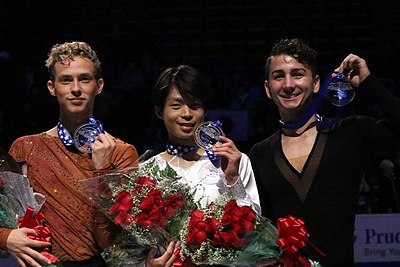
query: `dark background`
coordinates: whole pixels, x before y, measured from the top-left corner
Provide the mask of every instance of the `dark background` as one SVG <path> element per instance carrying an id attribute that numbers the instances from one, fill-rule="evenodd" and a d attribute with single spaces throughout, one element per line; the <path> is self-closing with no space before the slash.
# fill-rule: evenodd
<path id="1" fill-rule="evenodd" d="M 156 77 L 163 68 L 185 63 L 199 68 L 208 79 L 215 96 L 211 108 L 220 108 L 232 110 L 248 110 L 252 128 L 248 130 L 248 139 L 237 144 L 246 153 L 250 146 L 276 130 L 276 112 L 263 93 L 264 64 L 273 43 L 282 38 L 291 37 L 302 37 L 318 52 L 319 72 L 322 78 L 339 65 L 346 54 L 353 53 L 366 59 L 372 73 L 383 81 L 395 94 L 399 93 L 400 10 L 398 1 L 192 1 L 124 1 L 120 0 L 62 1 L 0 1 L 0 146 L 8 149 L 14 139 L 22 135 L 42 132 L 56 125 L 58 117 L 58 106 L 46 89 L 47 73 L 44 62 L 52 45 L 66 41 L 79 40 L 88 42 L 97 52 L 102 62 L 105 91 L 97 100 L 96 117 L 104 122 L 107 131 L 135 145 L 141 154 L 147 148 L 161 145 L 158 139 L 160 126 L 154 115 L 149 95 Z M 380 115 L 368 102 L 362 108 L 356 104 L 349 108 L 353 112 Z M 237 98 L 242 91 L 249 94 L 250 101 L 238 105 Z"/>

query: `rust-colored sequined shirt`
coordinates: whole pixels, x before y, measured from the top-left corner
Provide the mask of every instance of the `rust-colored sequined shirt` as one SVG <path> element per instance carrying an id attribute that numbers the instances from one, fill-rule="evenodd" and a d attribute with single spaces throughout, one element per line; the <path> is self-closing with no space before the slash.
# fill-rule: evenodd
<path id="1" fill-rule="evenodd" d="M 52 253 L 57 256 L 63 261 L 67 260 L 78 261 L 88 259 L 100 253 L 104 245 L 108 242 L 112 235 L 112 223 L 102 213 L 95 209 L 90 201 L 85 195 L 84 183 L 79 181 L 93 177 L 96 173 L 91 160 L 82 154 L 68 150 L 57 136 L 51 136 L 45 133 L 20 137 L 13 143 L 9 151 L 16 161 L 26 162 L 28 167 L 28 178 L 35 191 L 45 195 L 46 201 L 42 209 L 47 225 L 51 228 L 52 240 Z M 132 166 L 138 158 L 137 150 L 131 145 L 116 138 L 116 149 L 112 157 L 112 163 L 117 169 Z M 6 242 L 10 230 L 0 229 L 0 242 Z M 0 243 L 0 247 L 6 245 Z"/>

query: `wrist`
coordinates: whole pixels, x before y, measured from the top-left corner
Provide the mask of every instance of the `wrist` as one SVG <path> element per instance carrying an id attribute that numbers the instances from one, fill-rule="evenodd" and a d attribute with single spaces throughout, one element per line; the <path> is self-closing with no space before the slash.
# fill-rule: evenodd
<path id="1" fill-rule="evenodd" d="M 92 172 L 94 172 L 94 176 L 96 176 L 102 174 L 103 174 L 109 171 L 114 170 L 116 169 L 115 165 L 112 163 L 108 164 L 107 166 L 100 169 L 97 169 Z"/>
<path id="2" fill-rule="evenodd" d="M 232 185 L 236 183 L 239 178 L 239 174 L 235 174 L 233 175 L 229 175 L 228 177 L 228 175 L 225 177 L 227 185 Z"/>

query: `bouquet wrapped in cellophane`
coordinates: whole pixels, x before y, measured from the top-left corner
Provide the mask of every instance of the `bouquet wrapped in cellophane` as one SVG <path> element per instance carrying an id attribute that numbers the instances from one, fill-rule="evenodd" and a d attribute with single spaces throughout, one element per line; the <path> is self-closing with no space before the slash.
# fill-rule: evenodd
<path id="1" fill-rule="evenodd" d="M 27 177 L 19 173 L 8 171 L 0 171 L 0 227 L 13 229 L 26 227 L 34 229 L 38 235 L 28 235 L 31 239 L 48 242 L 51 242 L 51 237 L 50 230 L 46 227 L 43 215 L 40 210 L 45 201 L 45 197 L 41 194 L 34 192 L 28 181 Z M 51 254 L 49 248 L 46 248 L 39 252 L 50 259 L 52 263 L 57 263 L 57 257 Z M 52 264 L 40 263 L 44 266 L 56 266 Z"/>
<path id="2" fill-rule="evenodd" d="M 103 255 L 109 266 L 134 266 L 144 261 L 152 247 L 156 245 L 160 248 L 160 254 L 170 241 L 179 239 L 179 233 L 183 226 L 184 220 L 195 207 L 191 190 L 187 185 L 180 183 L 177 173 L 170 167 L 161 170 L 156 163 L 150 161 L 143 165 L 137 165 L 133 167 L 111 172 L 83 181 L 88 189 L 87 193 L 94 203 L 117 225 L 122 226 L 122 231 L 117 235 L 113 245 L 106 249 Z"/>
<path id="3" fill-rule="evenodd" d="M 181 244 L 180 258 L 177 260 L 181 266 L 204 265 L 247 266 L 274 266 L 278 264 L 285 266 L 322 266 L 318 263 L 300 255 L 298 250 L 305 246 L 308 240 L 308 235 L 305 230 L 303 222 L 299 219 L 289 216 L 278 221 L 279 230 L 266 218 L 258 214 L 249 206 L 239 206 L 236 200 L 226 195 L 222 195 L 215 202 L 211 203 L 205 208 L 196 208 L 187 219 L 180 236 Z"/>
<path id="4" fill-rule="evenodd" d="M 237 266 L 277 266 L 322 266 L 318 263 L 303 256 L 300 252 L 308 243 L 308 234 L 302 220 L 291 216 L 278 220 L 278 229 L 266 218 L 256 213 L 251 206 L 240 205 L 230 196 L 226 194 L 222 195 L 213 202 L 204 207 L 194 201 L 194 192 L 189 186 L 181 182 L 181 178 L 167 163 L 165 168 L 161 169 L 154 158 L 142 164 L 137 164 L 133 167 L 114 171 L 83 181 L 88 189 L 87 193 L 94 203 L 117 225 L 121 226 L 122 230 L 117 236 L 113 245 L 106 249 L 103 255 L 110 267 L 121 267 L 136 266 L 146 260 L 151 247 L 158 246 L 161 254 L 171 240 L 180 242 L 181 246 L 176 256 L 174 266 L 214 265 Z"/>

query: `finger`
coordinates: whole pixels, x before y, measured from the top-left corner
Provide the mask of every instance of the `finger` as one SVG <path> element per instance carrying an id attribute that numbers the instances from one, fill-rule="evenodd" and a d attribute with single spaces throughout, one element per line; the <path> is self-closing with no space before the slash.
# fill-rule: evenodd
<path id="1" fill-rule="evenodd" d="M 174 251 L 175 247 L 175 242 L 171 241 L 168 246 L 166 251 L 164 253 L 160 258 L 161 258 L 166 261 L 172 256 L 173 256 Z"/>
<path id="2" fill-rule="evenodd" d="M 23 258 L 21 259 L 29 265 L 27 266 L 34 267 L 41 267 L 41 263 L 40 265 L 38 262 L 28 255 L 24 254 L 20 254 L 20 258 Z"/>
<path id="3" fill-rule="evenodd" d="M 49 259 L 42 254 L 37 251 L 33 249 L 30 248 L 26 250 L 26 252 L 22 255 L 24 255 L 28 258 L 24 260 L 31 265 L 33 265 L 29 262 L 31 261 L 34 263 L 38 264 L 37 261 L 45 262 L 49 264 L 51 263 L 50 259 Z M 40 264 L 37 266 L 41 266 Z"/>
<path id="4" fill-rule="evenodd" d="M 147 258 L 148 260 L 150 259 L 154 259 L 154 258 L 158 251 L 158 247 L 157 246 L 153 246 L 149 253 Z"/>
<path id="5" fill-rule="evenodd" d="M 40 241 L 36 240 L 33 240 L 27 244 L 29 247 L 40 248 L 50 247 L 51 245 L 51 243 L 49 242 Z"/>
<path id="6" fill-rule="evenodd" d="M 164 254 L 166 262 L 165 266 L 172 266 L 180 251 L 180 246 L 171 242 L 168 247 L 167 250 Z"/>

